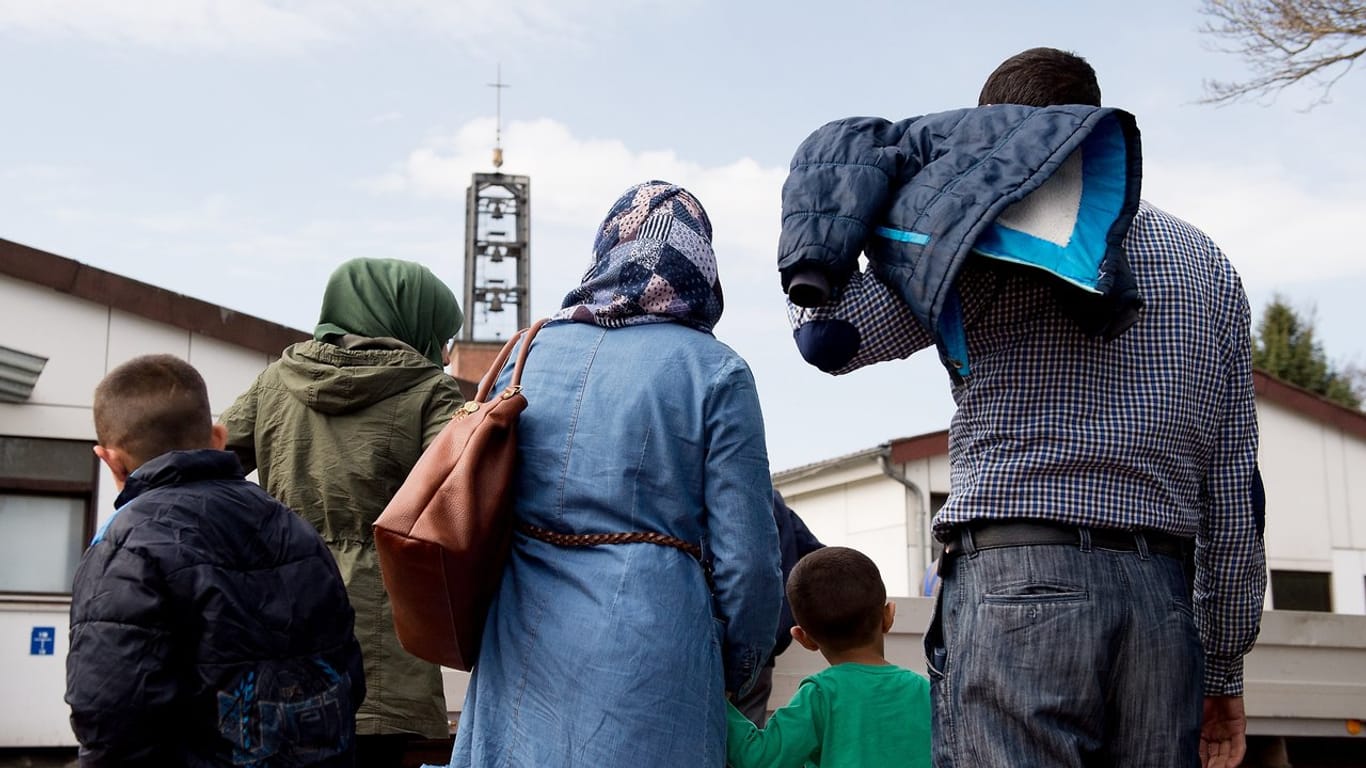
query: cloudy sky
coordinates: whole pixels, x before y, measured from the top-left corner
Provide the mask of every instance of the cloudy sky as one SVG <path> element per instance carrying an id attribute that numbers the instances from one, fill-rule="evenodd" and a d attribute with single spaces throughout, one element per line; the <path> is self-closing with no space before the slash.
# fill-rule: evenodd
<path id="1" fill-rule="evenodd" d="M 593 231 L 610 202 L 629 184 L 655 177 L 675 181 L 697 193 L 713 218 L 728 307 L 717 334 L 751 361 L 764 403 L 772 465 L 779 470 L 947 426 L 952 411 L 947 382 L 932 351 L 835 379 L 804 365 L 791 343 L 774 265 L 782 181 L 793 150 L 809 132 L 829 120 L 856 114 L 900 118 L 972 105 L 984 77 L 1006 56 L 1038 44 L 1076 50 L 1097 67 L 1107 103 L 1134 111 L 1144 133 L 1146 199 L 1203 227 L 1222 245 L 1243 276 L 1256 312 L 1277 291 L 1316 316 L 1325 348 L 1337 362 L 1366 362 L 1362 327 L 1366 266 L 1356 225 L 1366 210 L 1361 125 L 1366 124 L 1366 73 L 1351 73 L 1313 110 L 1319 91 L 1301 86 L 1268 100 L 1218 108 L 1198 104 L 1204 78 L 1242 78 L 1244 65 L 1201 35 L 1197 0 L 1132 3 L 983 1 L 955 3 L 902 0 L 787 1 L 533 0 L 0 0 L 0 236 L 297 328 L 312 328 L 326 275 L 344 259 L 365 255 L 422 260 L 461 293 L 465 188 L 472 172 L 491 170 L 495 70 L 502 65 L 505 171 L 532 177 L 532 312 L 552 311 L 586 266 Z"/>

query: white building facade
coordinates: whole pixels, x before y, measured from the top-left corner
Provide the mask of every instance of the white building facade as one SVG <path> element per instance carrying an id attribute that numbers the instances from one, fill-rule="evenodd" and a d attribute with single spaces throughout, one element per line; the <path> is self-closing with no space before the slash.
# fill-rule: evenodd
<path id="1" fill-rule="evenodd" d="M 1321 610 L 1345 614 L 1366 614 L 1366 414 L 1342 406 L 1259 372 L 1256 379 L 1260 440 L 1260 461 L 1267 497 L 1266 557 L 1271 575 L 1267 608 Z"/>
<path id="2" fill-rule="evenodd" d="M 821 543 L 857 548 L 876 562 L 890 595 L 907 596 L 924 595 L 926 569 L 937 557 L 941 548 L 930 532 L 932 517 L 947 497 L 949 490 L 948 435 L 946 431 L 895 440 L 875 448 L 774 474 L 773 484 Z"/>

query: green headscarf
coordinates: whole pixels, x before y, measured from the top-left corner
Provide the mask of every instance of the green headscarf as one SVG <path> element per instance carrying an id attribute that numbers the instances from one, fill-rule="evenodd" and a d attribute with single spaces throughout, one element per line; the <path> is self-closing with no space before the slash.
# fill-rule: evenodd
<path id="1" fill-rule="evenodd" d="M 322 342 L 326 337 L 350 334 L 368 337 L 391 337 L 410 345 L 438 366 L 442 364 L 442 348 L 459 330 L 464 319 L 454 293 L 428 269 L 419 263 L 390 259 L 358 258 L 342 263 L 330 277 L 324 294 L 319 323 L 315 329 L 314 338 Z"/>

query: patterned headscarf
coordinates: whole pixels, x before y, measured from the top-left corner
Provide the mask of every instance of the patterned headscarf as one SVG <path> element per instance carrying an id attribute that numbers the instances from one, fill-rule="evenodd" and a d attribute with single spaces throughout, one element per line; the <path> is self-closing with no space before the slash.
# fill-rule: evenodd
<path id="1" fill-rule="evenodd" d="M 710 333 L 723 312 L 723 299 L 712 242 L 711 223 L 698 200 L 683 188 L 661 181 L 652 181 L 629 188 L 611 208 L 596 237 L 593 261 L 578 288 L 570 292 L 553 318 L 588 323 L 610 328 L 647 323 L 676 322 Z"/>

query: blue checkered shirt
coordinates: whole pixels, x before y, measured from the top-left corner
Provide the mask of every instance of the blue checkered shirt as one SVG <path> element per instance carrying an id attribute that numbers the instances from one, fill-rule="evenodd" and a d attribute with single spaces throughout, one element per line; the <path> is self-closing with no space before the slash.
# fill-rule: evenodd
<path id="1" fill-rule="evenodd" d="M 1242 659 L 1257 637 L 1266 583 L 1265 557 L 1250 499 L 1258 435 L 1250 354 L 1250 311 L 1239 276 L 1217 246 L 1195 227 L 1143 203 L 1124 242 L 1146 304 L 1141 321 L 1111 343 L 1083 335 L 1053 299 L 1053 286 L 1034 270 L 973 258 L 959 279 L 973 375 L 952 392 L 958 407 L 950 425 L 951 497 L 934 520 L 937 534 L 972 520 L 1030 518 L 1101 528 L 1154 530 L 1196 539 L 1195 613 L 1205 653 L 1206 695 L 1239 695 L 1242 691 Z M 881 361 L 904 358 L 934 342 L 899 298 L 868 271 L 855 273 L 831 304 L 812 310 L 788 305 L 793 329 L 814 320 L 844 319 L 859 329 L 859 351 L 837 374 Z"/>

